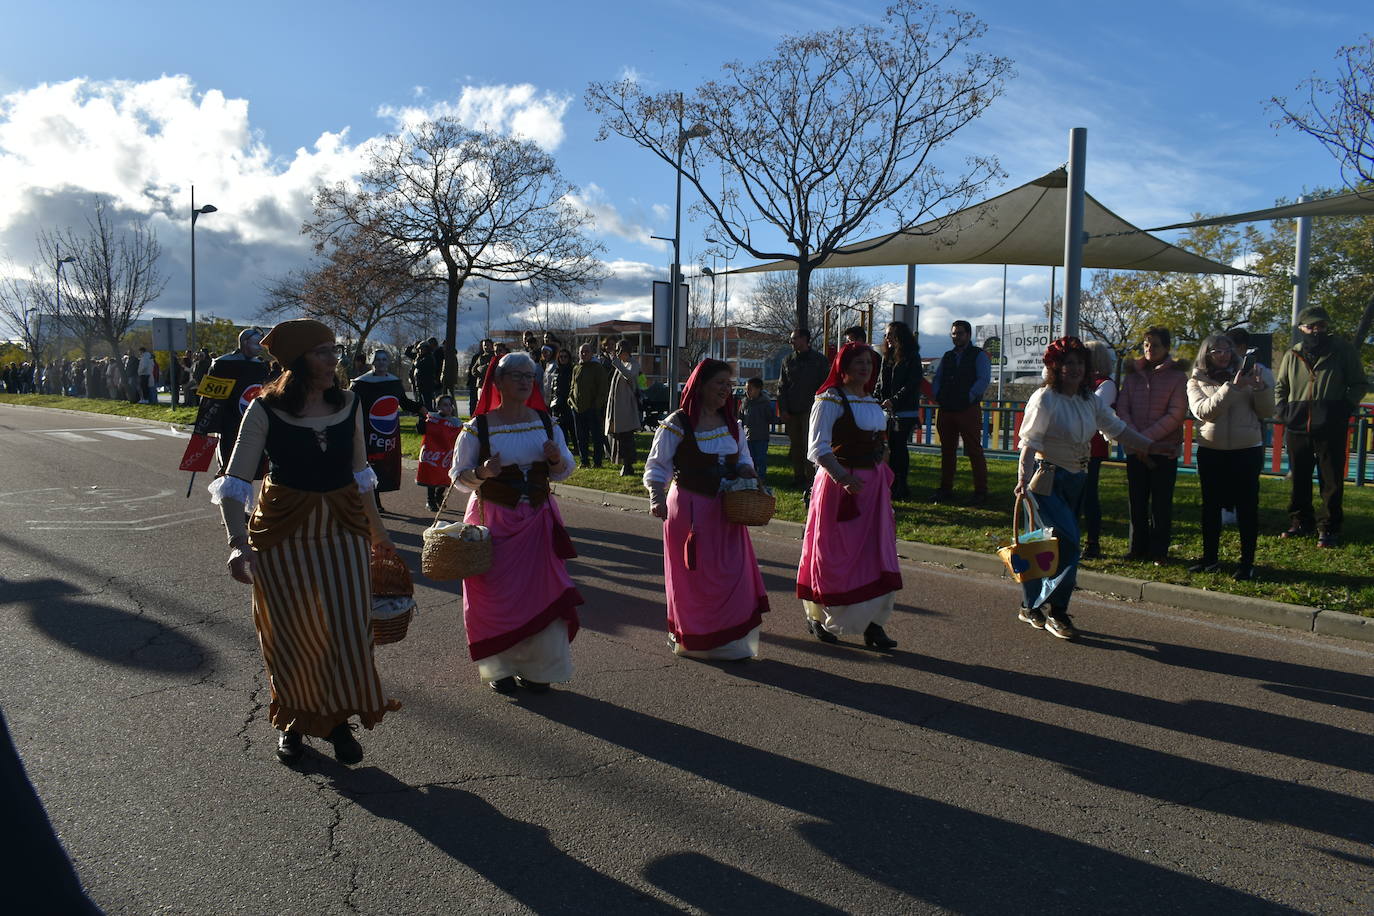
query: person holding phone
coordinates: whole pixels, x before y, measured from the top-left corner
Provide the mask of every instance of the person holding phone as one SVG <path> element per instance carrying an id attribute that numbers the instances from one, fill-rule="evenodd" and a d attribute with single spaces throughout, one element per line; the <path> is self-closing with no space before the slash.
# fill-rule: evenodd
<path id="1" fill-rule="evenodd" d="M 1262 419 L 1274 413 L 1274 391 L 1257 367 L 1254 350 L 1241 357 L 1229 336 L 1215 332 L 1204 341 L 1187 387 L 1190 410 L 1201 424 L 1197 429 L 1197 469 L 1202 495 L 1203 556 L 1189 567 L 1190 573 L 1218 572 L 1222 507 L 1234 505 L 1240 538 L 1240 562 L 1233 577 L 1240 581 L 1257 579 L 1255 560 L 1258 531 L 1259 480 L 1264 456 Z"/>

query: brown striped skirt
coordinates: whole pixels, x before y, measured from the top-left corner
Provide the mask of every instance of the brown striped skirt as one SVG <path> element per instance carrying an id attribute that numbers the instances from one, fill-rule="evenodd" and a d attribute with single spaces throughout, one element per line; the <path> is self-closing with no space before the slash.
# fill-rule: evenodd
<path id="1" fill-rule="evenodd" d="M 279 730 L 290 728 L 311 736 L 324 737 L 337 725 L 356 715 L 369 730 L 400 703 L 384 697 L 374 661 L 370 617 L 371 600 L 368 538 L 357 533 L 358 519 L 340 517 L 348 501 L 295 491 L 267 485 L 252 527 L 271 530 L 273 518 L 264 516 L 263 508 L 274 504 L 266 491 L 269 487 L 294 504 L 290 522 L 295 526 L 284 538 L 254 538 L 276 542 L 258 550 L 253 600 L 254 618 L 271 690 L 270 721 Z M 314 502 L 306 512 L 300 501 Z"/>

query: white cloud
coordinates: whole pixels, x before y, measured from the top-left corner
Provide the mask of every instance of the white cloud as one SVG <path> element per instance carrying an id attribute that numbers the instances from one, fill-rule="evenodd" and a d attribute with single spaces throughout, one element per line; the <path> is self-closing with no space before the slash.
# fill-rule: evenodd
<path id="1" fill-rule="evenodd" d="M 589 214 L 595 222 L 595 228 L 598 233 L 622 238 L 661 251 L 667 251 L 667 243 L 651 237 L 654 231 L 653 227 L 635 219 L 643 213 L 636 213 L 634 217 L 624 217 L 617 207 L 607 200 L 604 189 L 594 183 L 590 183 L 577 194 L 570 195 L 570 203 Z"/>
<path id="2" fill-rule="evenodd" d="M 443 117 L 451 117 L 474 129 L 482 129 L 526 139 L 549 151 L 556 149 L 564 139 L 563 119 L 571 100 L 570 96 L 539 90 L 531 84 L 464 87 L 456 100 L 440 100 L 426 106 L 380 106 L 377 111 L 378 117 L 392 119 L 400 129 L 418 122 Z"/>

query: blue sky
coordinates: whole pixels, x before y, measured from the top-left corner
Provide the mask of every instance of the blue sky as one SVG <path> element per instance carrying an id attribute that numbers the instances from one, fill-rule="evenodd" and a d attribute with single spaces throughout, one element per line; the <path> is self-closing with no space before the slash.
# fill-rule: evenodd
<path id="1" fill-rule="evenodd" d="M 666 277 L 667 250 L 647 236 L 671 234 L 672 171 L 625 140 L 595 141 L 598 123 L 581 102 L 587 83 L 632 73 L 651 87 L 691 89 L 729 60 L 765 57 L 781 34 L 876 20 L 884 3 L 735 0 L 491 4 L 418 2 L 395 7 L 369 3 L 109 4 L 77 0 L 59 5 L 0 2 L 0 261 L 27 262 L 37 228 L 78 222 L 96 192 L 151 220 L 167 250 L 170 284 L 157 310 L 176 315 L 186 302 L 186 188 L 195 181 L 199 200 L 221 208 L 197 227 L 202 308 L 243 320 L 256 313 L 266 278 L 301 264 L 310 252 L 296 231 L 317 180 L 345 178 L 357 168 L 361 143 L 392 130 L 404 109 L 457 111 L 503 124 L 522 123 L 555 157 L 596 221 L 614 276 L 586 313 L 591 318 L 645 313 L 649 280 Z M 1088 191 L 1138 225 L 1158 225 L 1201 212 L 1245 211 L 1340 181 L 1337 166 L 1319 145 L 1289 130 L 1275 131 L 1263 103 L 1316 71 L 1329 72 L 1336 49 L 1371 29 L 1367 4 L 1215 1 L 1117 4 L 965 2 L 989 27 L 980 47 L 1013 58 L 1018 74 L 987 114 L 952 143 L 948 162 L 973 152 L 997 154 L 1009 178 L 991 193 L 1022 183 L 1063 163 L 1070 127 L 1089 128 Z M 1000 300 L 1000 268 L 919 268 L 924 329 L 939 332 L 952 317 L 987 318 Z M 1048 269 L 1012 267 L 1012 313 L 1029 315 L 1048 288 Z M 684 226 L 684 262 L 703 248 L 704 225 Z M 869 271 L 872 282 L 901 282 L 903 270 Z"/>

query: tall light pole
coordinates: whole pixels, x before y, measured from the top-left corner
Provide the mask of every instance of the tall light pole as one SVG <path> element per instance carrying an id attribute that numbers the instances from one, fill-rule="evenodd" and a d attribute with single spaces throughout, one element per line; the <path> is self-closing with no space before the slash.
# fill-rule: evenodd
<path id="1" fill-rule="evenodd" d="M 217 208 L 212 205 L 204 205 L 198 209 L 195 204 L 194 188 L 192 184 L 191 189 L 191 323 L 189 339 L 189 346 L 194 358 L 194 354 L 196 350 L 196 261 L 195 228 L 199 215 L 217 212 Z"/>
<path id="2" fill-rule="evenodd" d="M 61 321 L 60 300 L 62 269 L 65 264 L 75 263 L 76 258 L 72 256 L 62 257 L 60 250 L 60 241 L 56 248 L 55 279 L 55 315 L 54 322 L 57 328 L 58 342 L 58 360 L 61 361 L 60 347 L 61 343 Z M 40 328 L 41 326 L 41 314 L 40 316 Z"/>
<path id="3" fill-rule="evenodd" d="M 484 337 L 491 338 L 491 326 L 490 328 L 491 317 L 490 286 L 487 291 L 479 291 L 475 293 L 476 297 L 486 300 L 486 316 Z"/>
<path id="4" fill-rule="evenodd" d="M 680 267 L 681 206 L 682 186 L 682 161 L 686 144 L 692 139 L 704 137 L 710 133 L 709 128 L 699 123 L 689 129 L 683 130 L 683 97 L 679 92 L 677 102 L 678 132 L 675 163 L 676 177 L 675 210 L 675 226 L 673 240 L 673 261 L 670 280 L 670 307 L 669 386 L 669 412 L 677 409 L 679 401 L 677 387 L 679 371 L 678 360 L 678 329 L 680 302 L 679 298 L 682 279 Z"/>

